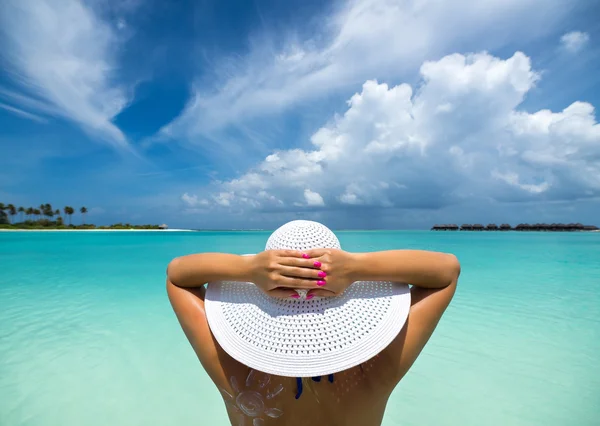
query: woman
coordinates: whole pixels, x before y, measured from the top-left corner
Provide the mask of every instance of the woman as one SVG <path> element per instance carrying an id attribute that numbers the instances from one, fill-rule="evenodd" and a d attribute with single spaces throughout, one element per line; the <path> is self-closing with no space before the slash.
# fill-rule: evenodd
<path id="1" fill-rule="evenodd" d="M 368 253 L 351 253 L 342 250 L 335 235 L 321 224 L 307 221 L 292 221 L 271 234 L 264 252 L 249 256 L 220 253 L 201 253 L 178 258 L 169 263 L 167 285 L 168 295 L 181 326 L 205 369 L 222 394 L 231 423 L 236 426 L 287 425 L 361 426 L 380 425 L 389 396 L 412 365 L 430 337 L 454 294 L 461 268 L 455 256 L 449 254 L 410 250 L 397 250 Z"/>

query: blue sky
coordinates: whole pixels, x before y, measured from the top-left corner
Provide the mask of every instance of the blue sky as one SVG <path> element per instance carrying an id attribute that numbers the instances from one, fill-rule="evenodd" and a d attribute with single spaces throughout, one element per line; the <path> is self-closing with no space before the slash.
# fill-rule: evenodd
<path id="1" fill-rule="evenodd" d="M 237 1 L 41 0 L 34 2 L 7 0 L 0 7 L 0 202 L 26 206 L 47 203 L 88 207 L 93 223 L 166 223 L 173 227 L 214 228 L 273 228 L 296 217 L 319 220 L 335 228 L 428 228 L 434 223 L 596 222 L 600 205 L 600 127 L 597 123 L 600 88 L 600 7 L 597 2 L 574 0 L 490 0 L 476 4 L 467 0 Z"/>

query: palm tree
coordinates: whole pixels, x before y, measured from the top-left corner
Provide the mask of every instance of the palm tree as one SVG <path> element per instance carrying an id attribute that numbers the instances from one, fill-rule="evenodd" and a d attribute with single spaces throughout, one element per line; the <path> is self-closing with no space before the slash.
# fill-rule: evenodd
<path id="1" fill-rule="evenodd" d="M 23 222 L 23 215 L 25 212 L 25 211 L 24 207 L 20 207 L 19 206 L 18 211 L 20 215 L 20 221 Z"/>
<path id="2" fill-rule="evenodd" d="M 25 210 L 26 217 L 27 215 L 27 220 L 30 220 L 30 216 L 34 214 L 34 212 L 33 208 L 30 207 Z"/>
<path id="3" fill-rule="evenodd" d="M 53 210 L 51 205 L 49 204 L 45 204 L 43 210 L 43 214 L 48 217 L 52 217 L 54 214 L 54 210 Z"/>
<path id="4" fill-rule="evenodd" d="M 15 206 L 13 204 L 9 204 L 7 207 L 7 211 L 8 210 L 11 217 L 10 223 L 11 222 L 12 224 L 14 216 L 17 214 L 17 210 Z"/>
<path id="5" fill-rule="evenodd" d="M 74 211 L 73 207 L 67 206 L 65 207 L 64 208 L 64 212 L 69 218 L 69 225 L 71 225 L 71 216 L 74 212 Z"/>
<path id="6" fill-rule="evenodd" d="M 85 215 L 88 211 L 86 207 L 81 207 L 80 210 L 81 213 L 83 218 L 82 219 L 82 223 L 85 224 Z"/>
<path id="7" fill-rule="evenodd" d="M 35 209 L 34 208 L 33 213 L 36 217 L 38 221 L 41 215 L 41 211 L 39 209 Z"/>
<path id="8" fill-rule="evenodd" d="M 6 208 L 7 207 L 3 204 L 5 203 L 0 203 L 0 211 L 3 212 Z"/>

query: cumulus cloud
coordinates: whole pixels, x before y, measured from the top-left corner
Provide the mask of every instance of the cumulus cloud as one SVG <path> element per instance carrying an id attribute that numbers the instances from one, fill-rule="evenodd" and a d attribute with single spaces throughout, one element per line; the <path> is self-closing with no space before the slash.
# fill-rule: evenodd
<path id="1" fill-rule="evenodd" d="M 247 55 L 236 55 L 234 60 L 226 59 L 216 70 L 214 78 L 199 78 L 193 88 L 194 93 L 182 114 L 161 130 L 160 134 L 166 137 L 195 139 L 199 135 L 211 137 L 213 132 L 276 112 L 280 112 L 300 103 L 343 92 L 370 78 L 395 78 L 415 71 L 424 60 L 430 57 L 440 57 L 457 49 L 473 51 L 496 48 L 512 41 L 522 42 L 549 32 L 554 23 L 563 18 L 572 4 L 571 0 L 489 0 L 480 4 L 465 0 L 441 1 L 355 0 L 344 2 L 331 17 L 324 18 L 312 38 L 303 38 L 294 34 L 288 36 L 277 34 L 273 38 L 263 35 L 252 42 Z"/>
<path id="2" fill-rule="evenodd" d="M 589 36 L 587 33 L 578 31 L 573 31 L 563 35 L 560 40 L 560 43 L 563 48 L 569 52 L 576 53 L 583 49 L 589 41 Z"/>
<path id="3" fill-rule="evenodd" d="M 128 142 L 119 128 L 111 121 L 130 101 L 127 90 L 115 83 L 117 67 L 116 58 L 118 43 L 112 28 L 100 19 L 83 2 L 66 0 L 50 0 L 28 1 L 8 0 L 0 3 L 0 15 L 1 55 L 5 59 L 12 77 L 24 93 L 16 93 L 5 90 L 0 91 L 0 95 L 15 106 L 65 118 L 79 124 L 82 129 L 95 135 L 105 142 L 119 148 L 128 148 Z"/>
<path id="4" fill-rule="evenodd" d="M 519 51 L 508 59 L 501 59 L 485 53 L 465 55 L 455 54 L 424 63 L 420 69 L 422 80 L 416 90 L 406 83 L 391 87 L 373 80 L 365 81 L 361 91 L 350 98 L 347 110 L 314 133 L 311 139 L 312 148 L 308 150 L 294 149 L 274 152 L 238 179 L 214 183 L 201 194 L 211 205 L 228 209 L 295 210 L 300 205 L 323 209 L 357 206 L 417 208 L 439 208 L 467 199 L 481 198 L 500 201 L 555 200 L 600 196 L 600 125 L 596 122 L 593 105 L 577 101 L 560 112 L 545 110 L 530 113 L 517 109 L 540 77 L 531 67 L 531 60 Z"/>
<path id="5" fill-rule="evenodd" d="M 304 198 L 307 206 L 324 206 L 324 201 L 322 197 L 319 193 L 312 191 L 309 189 L 305 189 L 304 192 Z"/>

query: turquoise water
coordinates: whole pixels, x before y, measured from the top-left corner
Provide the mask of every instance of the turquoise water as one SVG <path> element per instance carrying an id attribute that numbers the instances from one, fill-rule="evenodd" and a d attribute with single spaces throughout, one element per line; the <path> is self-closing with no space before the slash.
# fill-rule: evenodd
<path id="1" fill-rule="evenodd" d="M 177 323 L 164 293 L 165 266 L 174 256 L 203 251 L 255 252 L 263 247 L 269 233 L 249 232 L 153 233 L 149 232 L 0 233 L 0 426 L 193 425 L 227 425 L 220 396 L 200 366 Z M 455 299 L 423 354 L 390 399 L 383 425 L 397 425 L 512 425 L 599 425 L 600 414 L 600 233 L 561 234 L 389 232 L 339 232 L 343 248 L 354 251 L 400 248 L 418 248 L 453 252 L 461 259 L 463 271 Z"/>

